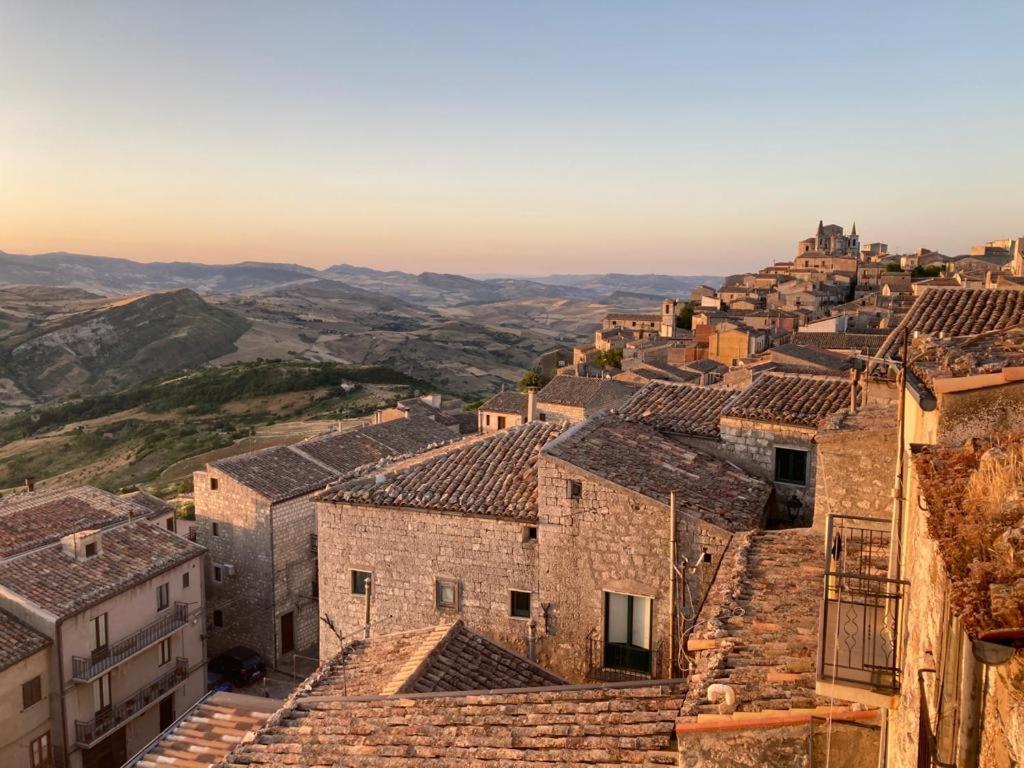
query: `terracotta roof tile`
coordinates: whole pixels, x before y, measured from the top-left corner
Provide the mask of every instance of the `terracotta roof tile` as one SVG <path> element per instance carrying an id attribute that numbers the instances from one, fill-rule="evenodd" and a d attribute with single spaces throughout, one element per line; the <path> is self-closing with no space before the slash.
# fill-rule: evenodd
<path id="1" fill-rule="evenodd" d="M 131 515 L 147 517 L 154 511 L 129 495 L 120 496 L 88 486 L 13 494 L 0 499 L 0 557 L 8 557 L 58 540 L 69 533 L 112 525 L 124 521 Z"/>
<path id="2" fill-rule="evenodd" d="M 870 354 L 876 352 L 881 346 L 885 340 L 887 332 L 881 333 L 859 332 L 798 332 L 791 338 L 791 343 L 799 346 L 834 350 L 841 349 L 862 352 Z"/>
<path id="3" fill-rule="evenodd" d="M 148 521 L 143 520 L 106 529 L 102 532 L 100 554 L 87 560 L 77 561 L 64 552 L 60 542 L 0 562 L 0 585 L 59 617 L 70 616 L 206 552 L 205 548 Z"/>
<path id="4" fill-rule="evenodd" d="M 912 335 L 923 334 L 947 336 L 963 336 L 1010 328 L 1024 323 L 1024 292 L 995 289 L 969 289 L 929 288 L 921 293 L 916 299 L 910 310 L 887 338 L 879 352 L 881 356 L 898 356 L 904 331 L 908 331 Z"/>
<path id="5" fill-rule="evenodd" d="M 411 465 L 390 474 L 364 477 L 338 483 L 321 494 L 321 501 L 425 509 L 476 515 L 535 519 L 537 514 L 537 494 L 536 459 L 541 447 L 559 432 L 560 427 L 546 422 L 532 422 Z"/>
<path id="6" fill-rule="evenodd" d="M 929 388 L 936 378 L 950 378 L 989 373 L 996 373 L 1006 368 L 1024 366 L 1024 325 L 1009 329 L 991 331 L 970 336 L 950 337 L 940 339 L 934 336 L 922 336 L 911 342 L 910 357 L 910 368 Z"/>
<path id="7" fill-rule="evenodd" d="M 635 391 L 635 387 L 627 383 L 608 379 L 568 376 L 556 376 L 537 393 L 537 402 L 581 407 L 593 410 L 616 407 L 627 400 Z"/>
<path id="8" fill-rule="evenodd" d="M 851 382 L 845 377 L 822 376 L 805 374 L 765 373 L 723 410 L 723 417 L 730 417 L 788 424 L 805 427 L 815 427 L 829 417 L 849 407 Z"/>
<path id="9" fill-rule="evenodd" d="M 640 422 L 663 432 L 694 435 L 705 437 L 717 437 L 719 433 L 719 421 L 722 410 L 729 401 L 738 394 L 737 390 L 718 387 L 708 387 L 662 382 L 653 382 L 646 385 L 623 406 L 621 413 L 626 420 Z"/>
<path id="10" fill-rule="evenodd" d="M 292 446 L 278 446 L 223 459 L 211 464 L 212 469 L 225 474 L 272 501 L 281 501 L 301 495 L 323 487 L 336 478 L 337 473 L 314 461 Z"/>
<path id="11" fill-rule="evenodd" d="M 51 643 L 50 639 L 24 624 L 7 612 L 0 610 L 0 672 L 48 647 Z"/>
<path id="12" fill-rule="evenodd" d="M 675 491 L 680 510 L 728 530 L 745 530 L 759 525 L 771 491 L 771 484 L 748 473 L 728 462 L 679 442 L 643 424 L 628 421 L 617 415 L 610 414 L 592 418 L 570 430 L 544 448 L 544 453 L 661 503 L 668 503 L 670 492 Z"/>
<path id="13" fill-rule="evenodd" d="M 480 406 L 480 411 L 486 411 L 509 414 L 518 415 L 525 418 L 527 414 L 527 395 L 522 393 L 511 391 L 504 391 L 493 396 Z"/>

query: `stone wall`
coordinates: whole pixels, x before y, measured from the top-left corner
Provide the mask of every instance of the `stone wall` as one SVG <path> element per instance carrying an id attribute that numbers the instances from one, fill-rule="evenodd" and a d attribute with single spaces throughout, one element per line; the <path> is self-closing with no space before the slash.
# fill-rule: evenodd
<path id="1" fill-rule="evenodd" d="M 538 401 L 537 406 L 538 414 L 543 414 L 546 420 L 551 421 L 567 421 L 571 423 L 576 423 L 582 421 L 587 415 L 583 407 L 557 404 Z"/>
<path id="2" fill-rule="evenodd" d="M 316 532 L 315 507 L 311 494 L 277 504 L 272 507 L 273 584 L 277 663 L 282 663 L 282 657 L 291 658 L 282 652 L 281 617 L 289 612 L 293 613 L 294 649 L 300 655 L 316 658 L 319 635 L 319 608 L 314 585 L 317 580 L 317 557 L 311 546 L 312 538 Z"/>
<path id="3" fill-rule="evenodd" d="M 205 582 L 207 586 L 206 612 L 208 632 L 208 653 L 211 658 L 239 643 L 256 650 L 271 664 L 276 654 L 271 521 L 269 501 L 225 475 L 209 469 L 194 473 L 194 490 L 197 539 L 209 552 Z M 212 571 L 213 563 L 234 565 L 234 575 L 224 574 L 221 584 L 214 581 Z M 216 610 L 223 612 L 223 627 L 214 627 L 213 617 Z M 210 478 L 217 478 L 218 490 L 210 490 Z M 218 536 L 213 535 L 213 523 L 218 525 Z"/>
<path id="4" fill-rule="evenodd" d="M 372 632 L 376 634 L 426 627 L 462 618 L 469 627 L 521 652 L 526 650 L 529 620 L 510 617 L 511 589 L 532 592 L 531 609 L 538 627 L 543 624 L 537 582 L 538 542 L 526 540 L 526 522 L 405 509 L 322 503 L 317 505 L 320 564 L 320 612 L 329 616 L 342 636 L 357 635 L 364 623 L 365 597 L 351 593 L 351 569 L 371 572 L 373 581 L 371 612 Z M 455 579 L 460 585 L 460 607 L 458 611 L 438 609 L 435 603 L 435 579 Z M 339 650 L 338 638 L 326 625 L 320 625 L 320 656 L 327 659 Z"/>
<path id="5" fill-rule="evenodd" d="M 792 523 L 785 504 L 794 496 L 801 501 L 802 507 L 798 521 L 809 525 L 814 514 L 817 453 L 815 442 L 815 430 L 780 424 L 728 417 L 723 417 L 720 422 L 721 440 L 724 446 L 731 454 L 734 462 L 748 471 L 772 481 L 776 491 L 776 502 L 769 515 L 769 522 Z M 775 481 L 775 447 L 800 449 L 808 451 L 807 470 L 807 483 L 803 486 Z"/>
<path id="6" fill-rule="evenodd" d="M 980 756 L 980 765 L 986 768 L 1010 768 L 1024 764 L 1024 655 L 1018 653 L 1008 664 L 986 668 L 986 693 L 982 720 L 984 724 Z"/>
<path id="7" fill-rule="evenodd" d="M 939 395 L 940 422 L 938 440 L 943 445 L 962 445 L 966 440 L 979 435 L 996 434 L 1002 431 L 1021 429 L 1024 425 L 1024 383 L 1015 383 L 958 393 Z"/>
<path id="8" fill-rule="evenodd" d="M 874 428 L 844 428 L 820 431 L 815 440 L 817 447 L 814 504 L 814 526 L 824 529 L 827 514 L 850 515 L 891 519 L 897 455 L 897 429 L 894 422 L 896 417 L 894 409 L 889 424 L 880 423 Z"/>

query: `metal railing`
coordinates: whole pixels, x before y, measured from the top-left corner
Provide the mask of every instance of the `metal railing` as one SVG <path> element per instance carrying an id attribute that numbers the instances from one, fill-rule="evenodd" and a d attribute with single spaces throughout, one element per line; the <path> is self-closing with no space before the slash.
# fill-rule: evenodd
<path id="1" fill-rule="evenodd" d="M 164 616 L 114 644 L 105 646 L 92 652 L 90 657 L 72 656 L 72 679 L 77 682 L 87 682 L 95 678 L 149 646 L 168 636 L 188 622 L 188 611 L 186 603 L 176 602 L 173 606 L 170 614 Z"/>
<path id="2" fill-rule="evenodd" d="M 602 631 L 594 629 L 588 634 L 587 651 L 587 679 L 605 682 L 622 682 L 657 678 L 662 648 L 660 644 L 642 653 L 631 649 L 625 651 L 619 646 L 605 642 Z M 647 657 L 645 661 L 641 656 Z"/>
<path id="3" fill-rule="evenodd" d="M 173 668 L 149 684 L 118 703 L 99 711 L 91 721 L 75 721 L 76 742 L 80 747 L 87 748 L 158 700 L 164 695 L 183 682 L 188 677 L 188 662 L 186 658 L 177 657 Z"/>
<path id="4" fill-rule="evenodd" d="M 824 590 L 821 613 L 817 678 L 821 681 L 853 686 L 887 695 L 898 693 L 901 681 L 902 661 L 900 654 L 900 609 L 910 582 L 888 577 L 889 547 L 889 522 L 881 519 L 830 514 L 827 521 Z"/>

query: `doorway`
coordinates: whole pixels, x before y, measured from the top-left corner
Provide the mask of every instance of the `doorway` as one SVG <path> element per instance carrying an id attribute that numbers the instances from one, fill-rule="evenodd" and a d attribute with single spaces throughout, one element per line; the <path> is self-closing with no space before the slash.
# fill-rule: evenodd
<path id="1" fill-rule="evenodd" d="M 292 653 L 295 649 L 294 626 L 294 612 L 289 612 L 280 616 L 281 642 L 281 651 L 282 655 Z"/>
<path id="2" fill-rule="evenodd" d="M 160 723 L 160 731 L 162 732 L 171 726 L 175 720 L 174 701 L 174 694 L 172 693 L 160 701 L 159 707 Z"/>
<path id="3" fill-rule="evenodd" d="M 651 599 L 646 597 L 610 592 L 605 592 L 605 602 L 604 665 L 609 668 L 627 670 L 644 674 L 652 672 L 651 635 Z"/>

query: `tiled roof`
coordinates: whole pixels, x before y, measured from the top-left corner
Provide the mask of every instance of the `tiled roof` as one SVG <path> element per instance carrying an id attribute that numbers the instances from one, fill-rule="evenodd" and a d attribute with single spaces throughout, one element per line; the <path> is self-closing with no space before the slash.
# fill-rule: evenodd
<path id="1" fill-rule="evenodd" d="M 728 370 L 728 366 L 709 358 L 697 360 L 685 364 L 685 368 L 702 373 L 723 373 Z"/>
<path id="2" fill-rule="evenodd" d="M 480 410 L 501 413 L 518 415 L 525 418 L 527 413 L 527 395 L 518 392 L 510 391 L 504 391 L 493 396 L 480 406 Z"/>
<path id="3" fill-rule="evenodd" d="M 358 766 L 366 768 L 463 768 L 470 765 L 506 768 L 523 765 L 572 766 L 642 765 L 653 756 L 677 758 L 673 738 L 676 717 L 683 699 L 684 682 L 670 682 L 605 686 L 570 686 L 506 692 L 462 694 L 413 694 L 355 699 L 299 698 L 277 715 L 251 742 L 239 746 L 224 762 L 223 766 L 292 765 L 309 767 Z"/>
<path id="4" fill-rule="evenodd" d="M 838 372 L 848 370 L 852 364 L 851 358 L 847 355 L 837 353 L 824 349 L 788 343 L 773 348 L 768 351 L 771 359 L 780 364 L 799 367 L 803 366 L 813 369 L 827 369 Z"/>
<path id="5" fill-rule="evenodd" d="M 729 400 L 737 395 L 737 390 L 717 387 L 705 387 L 683 384 L 653 382 L 646 385 L 625 404 L 621 410 L 623 417 L 631 421 L 637 421 L 664 432 L 711 437 L 719 436 L 719 421 L 722 409 Z"/>
<path id="6" fill-rule="evenodd" d="M 1024 292 L 995 289 L 966 289 L 928 288 L 917 297 L 910 310 L 887 338 L 879 352 L 880 356 L 894 356 L 899 354 L 904 331 L 908 331 L 912 337 L 917 334 L 952 336 L 962 336 L 1009 328 L 1024 323 Z"/>
<path id="7" fill-rule="evenodd" d="M 938 378 L 950 378 L 998 372 L 1006 368 L 1024 366 L 1024 325 L 1004 330 L 997 330 L 971 336 L 949 337 L 942 339 L 932 336 L 922 336 L 912 342 L 910 350 L 911 369 L 929 388 Z"/>
<path id="8" fill-rule="evenodd" d="M 728 462 L 679 442 L 643 424 L 627 421 L 618 415 L 610 414 L 592 418 L 570 430 L 544 448 L 544 453 L 661 503 L 668 503 L 671 490 L 675 491 L 678 506 L 681 511 L 728 530 L 745 530 L 759 525 L 771 491 L 771 485 Z"/>
<path id="9" fill-rule="evenodd" d="M 826 704 L 828 700 L 815 695 L 818 618 L 821 590 L 822 562 L 820 533 L 805 528 L 742 533 L 731 542 L 688 642 L 697 661 L 686 703 L 681 713 L 686 718 L 719 713 L 719 706 L 707 700 L 707 686 L 714 682 L 730 685 L 736 693 L 736 710 L 740 712 L 810 708 Z"/>
<path id="10" fill-rule="evenodd" d="M 148 521 L 139 521 L 103 530 L 101 537 L 100 555 L 79 562 L 65 553 L 60 542 L 0 562 L 0 585 L 59 617 L 70 616 L 180 564 L 203 554 L 205 548 Z"/>
<path id="11" fill-rule="evenodd" d="M 272 714 L 281 706 L 282 702 L 258 696 L 223 692 L 215 692 L 201 699 L 183 718 L 180 722 L 142 755 L 135 757 L 126 764 L 125 768 L 205 768 L 221 761 L 249 733 L 264 725 Z"/>
<path id="12" fill-rule="evenodd" d="M 849 407 L 851 382 L 845 377 L 803 374 L 765 373 L 723 410 L 722 416 L 795 425 L 805 427 L 816 427 L 825 419 Z"/>
<path id="13" fill-rule="evenodd" d="M 321 488 L 345 475 L 388 458 L 421 451 L 433 446 L 456 439 L 458 435 L 451 429 L 428 416 L 416 415 L 374 425 L 368 425 L 307 440 L 292 446 L 273 447 L 220 460 L 210 465 L 272 501 L 283 501 Z"/>
<path id="14" fill-rule="evenodd" d="M 634 393 L 635 387 L 623 382 L 606 379 L 569 376 L 556 376 L 536 394 L 538 403 L 573 406 L 594 409 L 610 408 L 622 403 Z"/>
<path id="15" fill-rule="evenodd" d="M 123 497 L 146 508 L 155 514 L 166 513 L 174 511 L 175 506 L 165 500 L 144 491 L 135 491 L 129 493 L 123 494 Z"/>
<path id="16" fill-rule="evenodd" d="M 147 517 L 153 511 L 147 506 L 141 505 L 130 496 L 119 496 L 88 486 L 72 488 L 12 494 L 0 500 L 0 558 L 14 555 L 57 540 L 69 533 L 111 525 L 127 519 L 130 515 Z"/>
<path id="17" fill-rule="evenodd" d="M 886 339 L 886 333 L 853 332 L 805 332 L 801 331 L 793 335 L 791 343 L 795 345 L 835 350 L 838 349 L 863 351 L 870 354 L 878 350 Z"/>
<path id="18" fill-rule="evenodd" d="M 51 643 L 50 639 L 24 624 L 7 612 L 0 610 L 0 671 L 5 670 L 21 661 L 46 648 Z"/>
<path id="19" fill-rule="evenodd" d="M 538 421 L 505 431 L 442 455 L 430 458 L 381 477 L 368 476 L 336 484 L 319 496 L 322 501 L 366 504 L 454 512 L 463 514 L 534 519 L 537 514 L 537 494 L 536 459 L 541 447 L 559 432 L 559 426 Z"/>
<path id="20" fill-rule="evenodd" d="M 352 643 L 340 654 L 325 664 L 312 679 L 306 691 L 316 696 L 333 695 L 350 696 L 451 691 L 478 691 L 563 685 L 566 681 L 527 659 L 467 628 L 460 620 L 452 624 L 378 636 Z"/>

